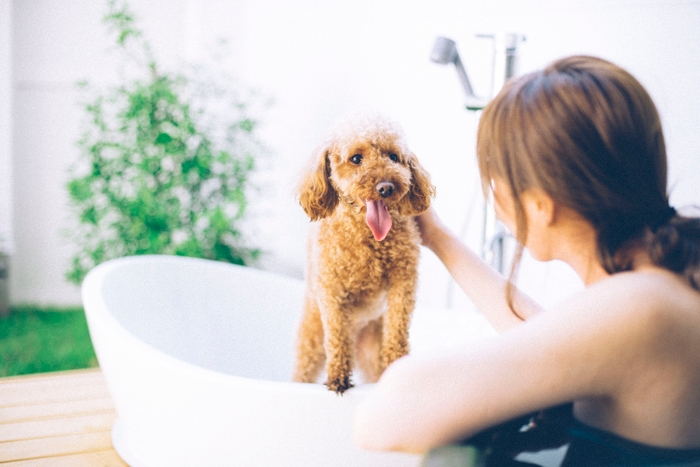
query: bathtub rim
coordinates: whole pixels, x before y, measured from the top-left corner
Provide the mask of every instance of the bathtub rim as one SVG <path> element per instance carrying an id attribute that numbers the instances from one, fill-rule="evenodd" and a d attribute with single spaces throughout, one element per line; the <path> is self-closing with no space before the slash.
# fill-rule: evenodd
<path id="1" fill-rule="evenodd" d="M 235 383 L 255 389 L 273 392 L 284 391 L 287 395 L 289 390 L 303 394 L 326 394 L 320 397 L 338 397 L 335 393 L 327 389 L 325 385 L 283 381 L 266 380 L 221 373 L 174 357 L 148 343 L 129 332 L 110 312 L 101 293 L 102 287 L 111 272 L 127 264 L 136 263 L 147 263 L 154 260 L 184 263 L 198 263 L 221 268 L 241 268 L 253 274 L 280 277 L 286 280 L 297 280 L 273 273 L 248 267 L 198 258 L 169 255 L 140 255 L 123 257 L 107 261 L 95 267 L 88 273 L 81 286 L 82 299 L 89 328 L 96 328 L 100 326 L 115 334 L 119 340 L 147 352 L 167 366 L 179 365 L 188 371 L 192 371 L 213 383 L 217 381 L 228 384 Z M 350 389 L 356 396 L 369 392 L 375 387 L 374 383 L 363 383 Z M 101 369 L 99 345 L 93 343 Z M 109 388 L 110 378 L 106 370 L 105 375 Z"/>

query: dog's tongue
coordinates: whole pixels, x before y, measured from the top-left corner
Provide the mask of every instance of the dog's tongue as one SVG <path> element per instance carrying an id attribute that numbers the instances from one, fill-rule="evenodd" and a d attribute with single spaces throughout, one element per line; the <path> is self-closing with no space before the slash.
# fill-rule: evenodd
<path id="1" fill-rule="evenodd" d="M 387 208 L 383 201 L 366 200 L 366 223 L 370 228 L 376 240 L 381 241 L 386 237 L 392 225 L 392 221 Z"/>

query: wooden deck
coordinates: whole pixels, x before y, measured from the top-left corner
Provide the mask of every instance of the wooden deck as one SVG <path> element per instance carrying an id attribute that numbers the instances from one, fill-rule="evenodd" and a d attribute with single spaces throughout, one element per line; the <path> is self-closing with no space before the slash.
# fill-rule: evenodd
<path id="1" fill-rule="evenodd" d="M 5 378 L 0 378 L 0 467 L 128 467 L 114 451 L 111 440 L 110 431 L 116 416 L 112 400 L 108 392 L 103 375 L 98 369 L 92 369 Z"/>

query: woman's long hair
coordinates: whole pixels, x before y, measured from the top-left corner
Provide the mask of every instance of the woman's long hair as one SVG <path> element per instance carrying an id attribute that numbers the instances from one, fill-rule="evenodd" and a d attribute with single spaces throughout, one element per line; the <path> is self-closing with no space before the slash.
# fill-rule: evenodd
<path id="1" fill-rule="evenodd" d="M 631 268 L 628 251 L 632 244 L 644 241 L 654 263 L 684 276 L 694 288 L 700 290 L 700 219 L 678 215 L 669 205 L 667 189 L 667 159 L 663 133 L 657 109 L 645 89 L 631 74 L 610 62 L 590 56 L 573 56 L 556 61 L 543 70 L 523 76 L 506 84 L 498 95 L 483 111 L 478 130 L 477 154 L 484 192 L 488 195 L 494 177 L 504 180 L 514 200 L 518 247 L 511 271 L 511 283 L 516 272 L 527 237 L 528 228 L 520 194 L 531 188 L 541 188 L 555 201 L 577 212 L 591 224 L 597 233 L 597 253 L 599 261 L 609 274 Z M 514 311 L 512 284 L 507 291 L 508 303 Z"/>

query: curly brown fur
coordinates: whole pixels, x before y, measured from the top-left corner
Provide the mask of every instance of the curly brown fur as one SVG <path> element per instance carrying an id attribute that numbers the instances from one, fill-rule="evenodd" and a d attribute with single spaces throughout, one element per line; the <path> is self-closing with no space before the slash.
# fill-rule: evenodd
<path id="1" fill-rule="evenodd" d="M 299 189 L 299 202 L 313 222 L 308 247 L 307 288 L 304 311 L 298 334 L 294 381 L 316 382 L 325 364 L 328 388 L 340 394 L 352 386 L 351 375 L 354 366 L 358 367 L 365 382 L 375 382 L 390 363 L 409 352 L 408 329 L 415 301 L 420 236 L 413 217 L 427 209 L 435 192 L 428 175 L 406 144 L 402 130 L 383 117 L 371 116 L 353 119 L 338 127 L 329 140 L 315 152 L 313 162 Z M 366 211 L 373 205 L 369 217 Z"/>

